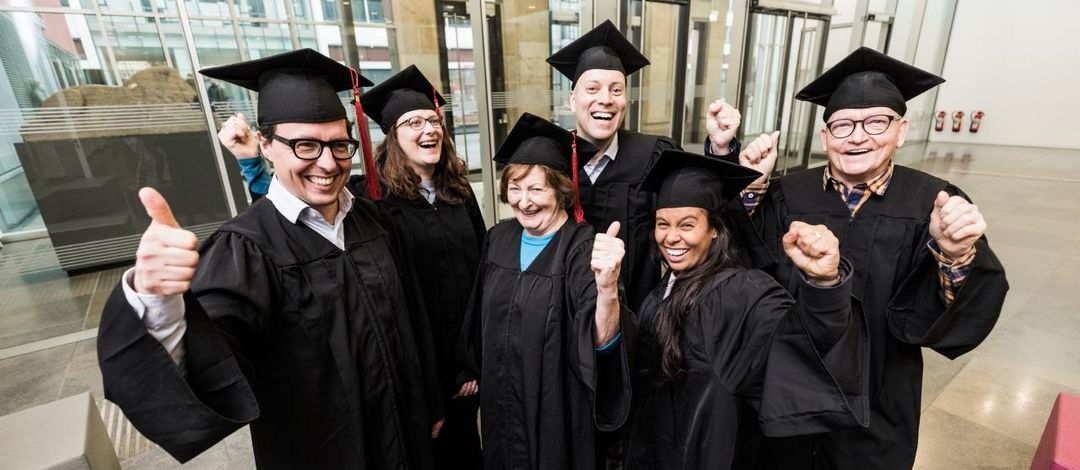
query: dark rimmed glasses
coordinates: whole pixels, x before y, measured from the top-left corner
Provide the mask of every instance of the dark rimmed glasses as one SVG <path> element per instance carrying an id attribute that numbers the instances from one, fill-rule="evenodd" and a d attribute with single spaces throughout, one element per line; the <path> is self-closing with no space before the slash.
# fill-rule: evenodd
<path id="1" fill-rule="evenodd" d="M 274 134 L 273 139 L 291 147 L 296 157 L 303 160 L 318 160 L 324 149 L 328 147 L 331 151 L 332 157 L 339 160 L 347 160 L 352 158 L 360 143 L 354 139 L 347 139 L 331 141 L 324 141 L 316 139 L 305 138 L 297 139 L 287 139 Z"/>
<path id="2" fill-rule="evenodd" d="M 869 135 L 879 135 L 883 133 L 890 127 L 892 122 L 901 118 L 891 115 L 873 115 L 862 120 L 840 119 L 835 120 L 826 124 L 827 129 L 832 136 L 836 138 L 845 138 L 849 136 L 854 132 L 856 125 L 861 125 L 865 133 Z"/>

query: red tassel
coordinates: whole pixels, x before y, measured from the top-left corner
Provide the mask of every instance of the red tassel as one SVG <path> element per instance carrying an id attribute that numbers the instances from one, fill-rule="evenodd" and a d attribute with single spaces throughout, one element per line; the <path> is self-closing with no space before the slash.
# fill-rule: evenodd
<path id="1" fill-rule="evenodd" d="M 350 67 L 350 72 L 352 83 L 353 100 L 355 111 L 357 132 L 361 142 L 361 148 L 363 159 L 367 185 L 368 197 L 373 200 L 381 200 L 382 198 L 377 171 L 372 153 L 370 136 L 368 129 L 366 116 L 364 115 L 360 98 L 359 77 L 359 73 Z"/>
<path id="2" fill-rule="evenodd" d="M 585 222 L 583 211 L 580 200 L 578 169 L 578 158 L 576 138 L 576 132 L 572 132 L 572 156 L 571 160 L 572 168 L 571 174 L 574 191 L 574 217 L 576 222 L 580 224 Z"/>
<path id="3" fill-rule="evenodd" d="M 437 115 L 440 119 L 442 118 L 441 107 L 439 103 L 437 91 L 433 84 L 432 88 L 433 94 L 432 101 L 435 107 L 435 111 Z"/>

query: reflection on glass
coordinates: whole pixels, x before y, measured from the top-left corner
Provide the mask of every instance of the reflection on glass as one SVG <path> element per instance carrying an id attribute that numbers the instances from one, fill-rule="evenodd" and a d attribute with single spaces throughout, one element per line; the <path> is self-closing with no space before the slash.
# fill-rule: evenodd
<path id="1" fill-rule="evenodd" d="M 641 70 L 640 112 L 639 131 L 643 133 L 668 136 L 672 135 L 673 90 L 676 74 L 676 64 L 682 62 L 676 57 L 677 43 L 678 19 L 683 6 L 649 1 L 646 6 L 647 23 L 644 32 L 641 49 L 643 54 L 650 59 L 651 65 Z"/>

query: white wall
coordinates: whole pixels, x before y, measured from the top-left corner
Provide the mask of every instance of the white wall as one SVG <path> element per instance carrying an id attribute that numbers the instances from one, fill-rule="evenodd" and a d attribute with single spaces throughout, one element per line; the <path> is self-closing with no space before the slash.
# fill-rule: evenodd
<path id="1" fill-rule="evenodd" d="M 947 82 L 941 86 L 935 111 L 944 109 L 948 114 L 945 131 L 929 133 L 932 141 L 959 142 L 1066 148 L 1080 148 L 1080 128 L 1077 115 L 1080 106 L 1080 29 L 1076 26 L 1080 15 L 1080 0 L 1034 0 L 1019 2 L 1000 0 L 959 0 L 943 71 Z M 978 133 L 968 133 L 971 113 L 980 109 L 986 113 Z M 951 114 L 958 110 L 965 112 L 963 132 L 951 133 Z"/>

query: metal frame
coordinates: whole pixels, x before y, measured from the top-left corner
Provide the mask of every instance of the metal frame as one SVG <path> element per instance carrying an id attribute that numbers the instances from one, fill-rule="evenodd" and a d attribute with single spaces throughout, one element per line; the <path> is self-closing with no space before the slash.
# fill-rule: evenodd
<path id="1" fill-rule="evenodd" d="M 473 34 L 473 50 L 476 87 L 476 97 L 478 113 L 478 139 L 481 161 L 481 169 L 484 205 L 480 208 L 486 223 L 489 227 L 498 220 L 496 207 L 498 202 L 496 187 L 494 162 L 491 160 L 494 153 L 494 136 L 491 106 L 492 99 L 490 90 L 488 69 L 490 44 L 488 42 L 488 27 L 485 0 L 468 0 L 467 7 Z"/>

